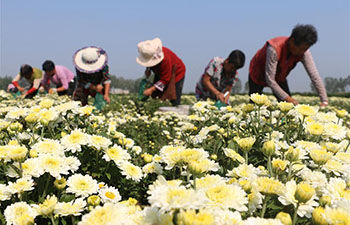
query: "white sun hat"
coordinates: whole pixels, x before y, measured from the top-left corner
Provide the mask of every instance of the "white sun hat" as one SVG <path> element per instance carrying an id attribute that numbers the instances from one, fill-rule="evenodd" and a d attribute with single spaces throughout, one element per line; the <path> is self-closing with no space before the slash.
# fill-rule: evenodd
<path id="1" fill-rule="evenodd" d="M 148 40 L 141 42 L 137 44 L 139 54 L 137 58 L 136 57 L 136 62 L 141 65 L 147 67 L 151 67 L 156 65 L 162 61 L 164 57 L 164 54 L 162 50 L 162 42 L 159 38 L 155 38 L 152 40 Z"/>
<path id="2" fill-rule="evenodd" d="M 75 66 L 80 72 L 87 73 L 94 73 L 99 71 L 105 67 L 108 61 L 108 57 L 106 52 L 101 48 L 95 47 L 96 46 L 92 46 L 88 47 L 85 47 L 78 50 L 77 50 L 73 56 L 73 62 Z"/>

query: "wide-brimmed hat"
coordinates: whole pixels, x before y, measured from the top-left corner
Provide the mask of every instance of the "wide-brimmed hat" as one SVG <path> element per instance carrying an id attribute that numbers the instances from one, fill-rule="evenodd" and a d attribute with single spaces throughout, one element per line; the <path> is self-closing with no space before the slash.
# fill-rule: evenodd
<path id="1" fill-rule="evenodd" d="M 93 46 L 89 46 L 91 47 L 85 47 L 78 50 L 77 50 L 73 56 L 73 62 L 75 66 L 80 72 L 87 73 L 94 73 L 99 71 L 105 67 L 108 61 L 108 57 L 106 52 L 101 48 Z"/>
<path id="2" fill-rule="evenodd" d="M 143 66 L 147 67 L 151 67 L 156 65 L 162 61 L 164 57 L 164 54 L 162 50 L 162 42 L 159 38 L 155 38 L 152 40 L 148 40 L 141 42 L 137 44 L 139 54 L 137 58 L 136 57 L 136 62 Z"/>

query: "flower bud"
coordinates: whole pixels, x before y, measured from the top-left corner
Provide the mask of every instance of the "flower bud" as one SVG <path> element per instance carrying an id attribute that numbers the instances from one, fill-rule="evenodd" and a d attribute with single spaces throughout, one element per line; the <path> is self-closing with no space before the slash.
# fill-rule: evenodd
<path id="1" fill-rule="evenodd" d="M 327 225 L 328 223 L 325 219 L 324 215 L 325 211 L 324 208 L 320 207 L 318 207 L 314 209 L 312 215 L 312 220 L 313 224 L 318 225 Z"/>
<path id="2" fill-rule="evenodd" d="M 153 158 L 154 157 L 150 154 L 146 154 L 148 153 L 144 154 L 143 159 L 144 157 L 145 162 L 148 163 L 152 162 Z"/>
<path id="3" fill-rule="evenodd" d="M 66 179 L 64 178 L 60 178 L 62 179 L 56 179 L 54 182 L 54 186 L 59 190 L 61 190 L 65 188 L 66 184 Z"/>
<path id="4" fill-rule="evenodd" d="M 210 159 L 217 160 L 217 155 L 216 154 L 212 154 L 210 157 L 212 158 Z"/>
<path id="5" fill-rule="evenodd" d="M 38 157 L 38 152 L 35 150 L 33 149 L 29 151 L 29 154 L 31 158 L 35 158 Z"/>
<path id="6" fill-rule="evenodd" d="M 309 184 L 305 183 L 301 182 L 303 183 L 299 183 L 297 186 L 295 194 L 295 199 L 300 203 L 305 203 L 309 201 L 315 193 L 315 189 L 310 186 Z"/>
<path id="7" fill-rule="evenodd" d="M 331 204 L 331 197 L 327 195 L 323 195 L 319 200 L 320 205 L 322 206 L 326 206 L 326 205 L 330 206 Z"/>
<path id="8" fill-rule="evenodd" d="M 254 109 L 254 105 L 252 104 L 247 104 L 243 106 L 242 109 L 243 112 L 248 113 L 252 112 Z"/>
<path id="9" fill-rule="evenodd" d="M 245 192 L 249 193 L 251 191 L 252 187 L 251 182 L 247 180 L 239 180 L 239 182 L 238 182 L 241 187 L 242 187 Z"/>
<path id="10" fill-rule="evenodd" d="M 271 141 L 264 142 L 262 149 L 263 154 L 268 157 L 273 155 L 275 152 L 276 147 L 274 142 L 273 140 L 269 140 Z"/>
<path id="11" fill-rule="evenodd" d="M 88 197 L 87 201 L 89 205 L 94 206 L 100 205 L 101 200 L 99 196 L 97 195 L 92 195 Z"/>
<path id="12" fill-rule="evenodd" d="M 273 160 L 272 161 L 272 167 L 275 173 L 278 174 L 279 174 L 285 170 L 287 165 L 287 162 L 283 160 L 279 159 L 275 159 Z"/>
<path id="13" fill-rule="evenodd" d="M 291 162 L 294 162 L 299 160 L 299 156 L 300 152 L 299 148 L 294 149 L 291 145 L 286 153 L 286 159 Z"/>
<path id="14" fill-rule="evenodd" d="M 290 214 L 284 212 L 280 212 L 276 215 L 276 219 L 280 220 L 282 224 L 286 225 L 290 225 L 292 224 L 292 220 Z"/>

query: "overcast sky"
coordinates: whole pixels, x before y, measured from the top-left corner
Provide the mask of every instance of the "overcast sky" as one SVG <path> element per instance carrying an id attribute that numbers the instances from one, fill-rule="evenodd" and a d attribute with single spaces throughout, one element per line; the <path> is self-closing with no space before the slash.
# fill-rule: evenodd
<path id="1" fill-rule="evenodd" d="M 278 36 L 288 36 L 296 24 L 313 24 L 318 31 L 319 41 L 310 49 L 322 78 L 329 77 L 344 77 L 350 75 L 349 68 L 350 61 L 349 54 L 350 49 L 349 30 L 349 0 L 306 0 L 281 1 L 273 0 L 217 1 L 181 0 L 170 1 L 160 0 L 128 1 L 50 0 L 0 0 L 1 15 L 0 46 L 0 76 L 15 76 L 18 72 L 21 64 L 27 63 L 39 69 L 46 59 L 51 59 L 58 65 L 63 65 L 74 71 L 72 56 L 78 48 L 93 45 L 104 48 L 108 54 L 111 74 L 127 78 L 136 79 L 143 75 L 144 68 L 136 63 L 138 42 L 158 37 L 163 41 L 163 45 L 174 51 L 183 61 L 187 68 L 184 91 L 193 92 L 196 83 L 210 59 L 216 56 L 226 57 L 234 49 L 241 49 L 246 54 L 246 65 L 238 72 L 243 84 L 247 81 L 250 60 L 258 49 L 269 39 Z M 292 91 L 310 91 L 310 80 L 301 63 L 291 72 L 288 79 Z"/>

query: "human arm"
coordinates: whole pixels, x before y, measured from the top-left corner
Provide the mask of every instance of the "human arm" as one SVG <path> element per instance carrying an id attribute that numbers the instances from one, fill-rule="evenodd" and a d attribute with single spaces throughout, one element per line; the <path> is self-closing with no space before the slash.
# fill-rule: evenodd
<path id="1" fill-rule="evenodd" d="M 279 85 L 276 81 L 275 79 L 276 75 L 278 62 L 277 55 L 277 54 L 274 48 L 269 45 L 267 48 L 266 56 L 265 75 L 265 80 L 267 84 L 272 90 L 275 95 L 280 99 L 289 102 L 293 103 L 294 105 L 298 104 L 298 101 L 297 101 L 286 93 Z"/>
<path id="2" fill-rule="evenodd" d="M 323 83 L 322 79 L 319 74 L 314 62 L 311 52 L 309 50 L 304 53 L 304 58 L 303 56 L 302 62 L 306 71 L 309 76 L 319 95 L 321 102 L 320 106 L 327 106 L 328 104 L 328 98 L 326 90 Z"/>
<path id="3" fill-rule="evenodd" d="M 204 86 L 212 93 L 216 96 L 217 100 L 219 100 L 223 102 L 225 102 L 225 98 L 223 93 L 216 89 L 213 84 L 212 84 L 210 80 L 211 78 L 211 76 L 206 72 L 203 76 L 202 81 Z"/>
<path id="4" fill-rule="evenodd" d="M 24 94 L 24 97 L 38 90 L 40 86 L 42 79 L 40 78 L 36 78 L 38 79 L 34 79 L 32 87 Z"/>
<path id="5" fill-rule="evenodd" d="M 26 90 L 18 84 L 18 82 L 21 78 L 20 74 L 17 74 L 13 80 L 12 79 L 12 83 L 20 92 L 24 92 Z"/>
<path id="6" fill-rule="evenodd" d="M 109 104 L 110 102 L 109 93 L 111 84 L 109 81 L 109 83 L 105 83 L 104 88 L 104 98 Z"/>

